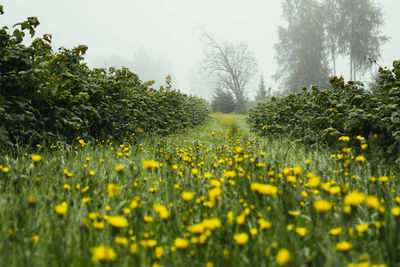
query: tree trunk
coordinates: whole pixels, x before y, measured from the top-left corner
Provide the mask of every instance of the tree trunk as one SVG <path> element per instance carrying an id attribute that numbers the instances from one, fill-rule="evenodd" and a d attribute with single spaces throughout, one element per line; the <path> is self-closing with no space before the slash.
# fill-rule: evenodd
<path id="1" fill-rule="evenodd" d="M 333 64 L 334 71 L 334 75 L 332 76 L 336 76 L 336 68 L 335 53 L 335 49 L 332 47 L 331 51 Z"/>

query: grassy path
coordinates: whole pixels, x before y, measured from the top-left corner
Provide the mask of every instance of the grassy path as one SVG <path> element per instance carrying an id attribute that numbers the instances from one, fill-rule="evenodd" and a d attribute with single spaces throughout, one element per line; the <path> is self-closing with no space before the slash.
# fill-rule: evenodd
<path id="1" fill-rule="evenodd" d="M 397 239 L 400 233 L 396 212 L 391 211 L 397 206 L 398 182 L 387 168 L 371 167 L 370 161 L 356 162 L 356 154 L 325 150 L 312 150 L 284 139 L 264 139 L 249 133 L 244 116 L 213 114 L 204 126 L 166 137 L 141 137 L 140 142 L 115 145 L 106 141 L 82 146 L 55 148 L 40 148 L 35 152 L 40 158 L 23 151 L 19 157 L 0 156 L 0 266 L 90 266 L 94 265 L 127 266 L 244 266 L 254 265 L 261 266 L 345 266 L 351 262 L 385 263 L 393 265 L 398 261 Z"/>

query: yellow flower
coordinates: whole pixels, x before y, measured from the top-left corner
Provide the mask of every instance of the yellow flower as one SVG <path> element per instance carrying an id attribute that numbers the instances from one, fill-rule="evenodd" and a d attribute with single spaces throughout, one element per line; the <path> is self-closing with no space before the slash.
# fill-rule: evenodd
<path id="1" fill-rule="evenodd" d="M 351 148 L 343 148 L 342 151 L 344 154 L 347 154 L 351 152 Z"/>
<path id="2" fill-rule="evenodd" d="M 258 229 L 256 228 L 251 228 L 250 231 L 251 235 L 255 236 L 256 235 L 258 234 Z"/>
<path id="3" fill-rule="evenodd" d="M 356 229 L 359 233 L 363 233 L 368 229 L 369 225 L 368 223 L 363 223 L 365 224 L 357 225 L 356 224 Z"/>
<path id="4" fill-rule="evenodd" d="M 375 210 L 379 208 L 380 207 L 380 203 L 378 198 L 375 196 L 367 196 L 366 199 L 366 203 L 368 207 L 368 208 L 372 209 L 376 209 Z"/>
<path id="5" fill-rule="evenodd" d="M 236 233 L 233 237 L 238 245 L 245 245 L 248 241 L 249 237 L 247 233 L 238 233 L 237 235 Z"/>
<path id="6" fill-rule="evenodd" d="M 90 170 L 88 174 L 90 176 L 94 176 L 95 175 L 95 171 L 91 170 Z"/>
<path id="7" fill-rule="evenodd" d="M 107 190 L 109 198 L 110 197 L 118 196 L 120 191 L 120 186 L 116 184 L 110 183 L 107 186 Z"/>
<path id="8" fill-rule="evenodd" d="M 148 170 L 153 170 L 159 167 L 159 163 L 157 161 L 153 160 L 144 160 L 142 163 L 143 167 Z"/>
<path id="9" fill-rule="evenodd" d="M 154 203 L 153 208 L 160 217 L 164 220 L 168 218 L 169 216 L 169 212 L 167 208 L 163 205 L 159 204 L 155 204 Z"/>
<path id="10" fill-rule="evenodd" d="M 288 214 L 294 216 L 298 216 L 300 214 L 299 211 L 288 211 Z"/>
<path id="11" fill-rule="evenodd" d="M 176 238 L 174 241 L 174 246 L 181 249 L 186 249 L 188 247 L 189 243 L 190 242 L 186 239 L 180 238 Z"/>
<path id="12" fill-rule="evenodd" d="M 29 196 L 28 201 L 30 205 L 35 205 L 37 201 L 35 197 L 33 196 Z"/>
<path id="13" fill-rule="evenodd" d="M 317 187 L 320 183 L 320 178 L 318 176 L 314 175 L 310 178 L 309 179 L 306 185 L 308 187 Z"/>
<path id="14" fill-rule="evenodd" d="M 235 178 L 236 176 L 236 172 L 234 171 L 225 171 L 224 169 L 223 174 L 225 178 Z"/>
<path id="15" fill-rule="evenodd" d="M 288 175 L 290 176 L 287 176 L 286 181 L 288 183 L 295 183 L 297 180 L 296 176 L 292 175 Z"/>
<path id="16" fill-rule="evenodd" d="M 332 228 L 329 233 L 330 233 L 330 235 L 336 236 L 340 234 L 342 232 L 342 228 L 340 227 L 336 228 Z"/>
<path id="17" fill-rule="evenodd" d="M 222 195 L 222 190 L 218 187 L 215 188 L 209 191 L 209 198 L 211 202 L 213 202 L 217 199 Z"/>
<path id="18" fill-rule="evenodd" d="M 310 160 L 312 159 L 307 158 L 305 161 L 306 166 L 307 165 L 310 165 L 312 161 Z"/>
<path id="19" fill-rule="evenodd" d="M 84 199 L 83 197 L 81 201 L 83 205 L 84 204 L 85 204 L 89 202 L 91 198 L 89 197 L 84 197 Z"/>
<path id="20" fill-rule="evenodd" d="M 325 213 L 331 209 L 332 208 L 332 204 L 329 201 L 325 200 L 318 200 L 313 202 L 313 206 L 316 211 L 320 213 Z"/>
<path id="21" fill-rule="evenodd" d="M 66 190 L 70 190 L 71 186 L 68 184 L 64 184 L 63 188 Z"/>
<path id="22" fill-rule="evenodd" d="M 8 173 L 9 172 L 9 168 L 7 167 L 3 167 L 2 170 L 3 173 Z"/>
<path id="23" fill-rule="evenodd" d="M 268 229 L 271 228 L 272 224 L 271 222 L 267 221 L 262 218 L 258 220 L 258 225 L 259 223 L 260 230 Z"/>
<path id="24" fill-rule="evenodd" d="M 358 156 L 355 158 L 356 162 L 360 162 L 361 163 L 365 162 L 365 157 L 361 155 L 362 156 Z"/>
<path id="25" fill-rule="evenodd" d="M 127 246 L 128 244 L 128 239 L 125 237 L 116 236 L 114 240 L 115 240 L 115 244 L 116 242 L 117 244 Z"/>
<path id="26" fill-rule="evenodd" d="M 275 186 L 269 184 L 251 183 L 250 189 L 255 192 L 259 193 L 260 194 L 271 196 L 275 196 L 277 194 L 278 190 L 279 189 Z"/>
<path id="27" fill-rule="evenodd" d="M 368 144 L 361 144 L 361 149 L 364 150 L 368 147 Z"/>
<path id="28" fill-rule="evenodd" d="M 164 251 L 163 247 L 158 246 L 158 247 L 155 248 L 155 254 L 157 258 L 161 258 L 164 253 Z"/>
<path id="29" fill-rule="evenodd" d="M 106 261 L 112 261 L 116 259 L 117 255 L 114 249 L 111 247 L 104 245 L 99 245 L 101 246 L 94 247 L 91 249 L 92 255 L 93 253 L 92 260 L 93 262 Z"/>
<path id="30" fill-rule="evenodd" d="M 140 242 L 141 246 L 146 247 L 155 247 L 157 245 L 157 241 L 153 239 L 148 239 L 146 240 L 141 240 Z"/>
<path id="31" fill-rule="evenodd" d="M 287 249 L 283 248 L 279 250 L 276 256 L 276 263 L 280 266 L 284 265 L 290 262 L 291 258 L 291 254 L 290 253 Z"/>
<path id="32" fill-rule="evenodd" d="M 65 215 L 68 209 L 68 205 L 65 201 L 60 204 L 55 206 L 54 208 L 57 214 L 60 215 Z"/>
<path id="33" fill-rule="evenodd" d="M 182 193 L 182 199 L 187 202 L 193 199 L 195 194 L 196 193 L 184 191 Z"/>
<path id="34" fill-rule="evenodd" d="M 114 167 L 116 168 L 114 168 L 117 173 L 121 173 L 124 169 L 124 166 L 120 164 L 119 164 Z"/>
<path id="35" fill-rule="evenodd" d="M 344 200 L 345 204 L 346 204 L 350 205 L 355 206 L 359 205 L 363 203 L 365 199 L 365 195 L 366 194 L 355 191 L 352 191 L 351 193 L 345 196 Z"/>
<path id="36" fill-rule="evenodd" d="M 98 217 L 100 216 L 99 213 L 92 212 L 88 214 L 88 216 L 90 220 L 94 220 Z"/>
<path id="37" fill-rule="evenodd" d="M 298 235 L 302 237 L 303 237 L 305 236 L 307 232 L 307 228 L 301 227 L 297 227 L 295 230 Z"/>
<path id="38" fill-rule="evenodd" d="M 107 222 L 112 226 L 118 228 L 123 228 L 128 226 L 128 222 L 126 218 L 122 216 L 108 216 L 107 218 Z"/>
<path id="39" fill-rule="evenodd" d="M 152 222 L 154 219 L 150 216 L 145 215 L 144 217 L 144 221 L 147 223 Z"/>
<path id="40" fill-rule="evenodd" d="M 384 183 L 388 181 L 388 177 L 386 176 L 382 176 L 378 178 L 379 181 Z"/>
<path id="41" fill-rule="evenodd" d="M 35 236 L 31 236 L 33 237 L 31 238 L 34 244 L 37 244 L 39 241 L 39 236 L 37 235 L 33 235 Z"/>
<path id="42" fill-rule="evenodd" d="M 396 206 L 391 209 L 393 210 L 391 210 L 393 215 L 395 216 L 399 216 L 400 214 L 400 207 L 398 206 Z"/>
<path id="43" fill-rule="evenodd" d="M 338 138 L 339 141 L 348 142 L 350 139 L 350 137 L 346 136 L 342 136 Z"/>
<path id="44" fill-rule="evenodd" d="M 340 242 L 335 245 L 335 250 L 342 251 L 347 251 L 351 249 L 352 248 L 352 244 L 350 242 L 344 241 L 342 242 Z"/>
<path id="45" fill-rule="evenodd" d="M 34 163 L 37 163 L 43 158 L 39 155 L 33 154 L 32 153 L 31 158 Z"/>
<path id="46" fill-rule="evenodd" d="M 138 246 L 135 242 L 134 244 L 131 244 L 130 249 L 130 253 L 133 254 L 137 254 L 138 252 Z"/>
<path id="47" fill-rule="evenodd" d="M 106 226 L 105 225 L 104 221 L 100 222 L 95 222 L 97 221 L 93 222 L 93 227 L 96 229 L 102 229 Z"/>
<path id="48" fill-rule="evenodd" d="M 337 194 L 341 191 L 341 190 L 340 186 L 333 186 L 335 187 L 331 187 L 329 190 L 330 194 L 336 195 Z"/>

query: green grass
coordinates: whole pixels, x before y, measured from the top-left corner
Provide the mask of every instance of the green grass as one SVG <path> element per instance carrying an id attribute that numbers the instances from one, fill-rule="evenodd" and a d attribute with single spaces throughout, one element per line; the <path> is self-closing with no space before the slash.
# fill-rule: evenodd
<path id="1" fill-rule="evenodd" d="M 277 252 L 286 248 L 292 256 L 288 266 L 345 266 L 351 262 L 357 263 L 366 260 L 372 264 L 387 264 L 394 267 L 399 261 L 399 217 L 392 215 L 392 207 L 399 205 L 394 198 L 399 195 L 398 168 L 389 166 L 375 158 L 367 158 L 364 163 L 356 162 L 352 151 L 349 155 L 350 165 L 344 169 L 345 159 L 332 158 L 332 154 L 340 154 L 341 145 L 334 149 L 321 148 L 313 150 L 285 139 L 265 139 L 250 134 L 243 115 L 212 114 L 205 125 L 166 137 L 155 136 L 151 137 L 143 136 L 136 143 L 110 144 L 106 142 L 90 143 L 85 146 L 50 148 L 44 146 L 28 152 L 22 148 L 17 156 L 0 155 L 0 266 L 86 266 L 97 265 L 92 259 L 93 248 L 102 244 L 112 247 L 117 255 L 111 265 L 126 266 L 149 266 L 156 264 L 163 266 L 206 266 L 207 262 L 219 266 L 277 266 Z M 371 196 L 377 196 L 381 201 L 377 209 L 368 207 L 365 202 L 353 207 L 348 215 L 344 211 L 344 198 L 352 191 L 358 191 Z M 189 231 L 189 226 L 215 217 L 222 223 L 219 227 L 196 234 Z M 269 184 L 277 188 L 276 196 L 262 195 L 251 190 L 252 183 Z M 107 221 L 107 216 L 123 215 L 130 224 L 125 228 L 113 228 Z M 321 198 L 333 204 L 332 209 L 323 214 L 314 210 L 313 203 Z M 152 209 L 155 203 L 164 205 L 168 210 L 168 218 L 163 219 Z M 320 178 L 320 184 L 315 188 L 304 186 L 311 172 Z M 335 250 L 336 243 L 347 240 L 353 247 L 347 252 Z M 68 203 L 68 211 L 63 215 L 58 215 L 53 208 L 64 201 Z M 118 195 L 110 198 L 107 188 L 110 183 L 121 187 Z M 233 237 L 238 233 L 247 233 L 249 240 L 240 246 Z M 144 169 L 143 160 L 154 160 L 163 165 L 152 169 Z M 187 248 L 176 248 L 175 241 L 178 237 L 189 241 Z M 271 222 L 272 228 L 261 230 L 258 222 L 260 218 Z M 182 191 L 195 193 L 194 198 L 187 202 L 182 199 Z M 156 247 L 143 247 L 143 240 L 156 240 Z M 31 153 L 41 155 L 43 159 L 34 165 L 31 159 Z M 128 245 L 115 244 L 116 236 L 127 238 Z M 340 186 L 340 192 L 333 194 L 326 190 L 329 182 L 331 187 Z M 338 236 L 329 235 L 330 228 L 343 228 Z M 368 223 L 368 229 L 362 233 L 357 231 L 356 226 Z M 106 223 L 103 229 L 94 229 L 94 221 Z M 295 228 L 307 228 L 306 234 L 300 237 Z M 377 178 L 387 176 L 389 181 L 371 181 L 372 176 Z M 155 253 L 157 247 L 163 248 L 163 255 L 159 259 Z M 130 252 L 132 244 L 139 246 L 136 255 Z M 301 173 L 296 174 L 288 168 L 301 167 Z M 89 213 L 99 213 L 95 221 L 89 218 Z M 215 188 L 220 188 L 221 195 L 214 200 L 212 194 L 220 190 Z M 135 196 L 138 201 L 140 207 L 131 207 Z M 115 170 L 115 165 L 122 165 L 124 169 L 121 173 Z M 144 222 L 144 216 L 152 216 L 153 222 Z M 294 176 L 296 181 L 289 184 L 287 176 Z M 30 195 L 36 199 L 36 204 L 29 204 Z M 84 197 L 90 197 L 88 204 L 81 203 Z M 63 173 L 66 168 L 73 176 L 69 177 Z M 36 244 L 32 239 L 33 235 L 40 237 Z M 383 222 L 385 226 L 378 228 L 377 223 Z M 312 164 L 306 165 L 305 159 L 310 159 Z M 90 170 L 96 171 L 93 176 L 88 175 Z M 66 184 L 71 186 L 70 190 L 63 189 Z M 228 213 L 233 215 L 231 223 Z"/>

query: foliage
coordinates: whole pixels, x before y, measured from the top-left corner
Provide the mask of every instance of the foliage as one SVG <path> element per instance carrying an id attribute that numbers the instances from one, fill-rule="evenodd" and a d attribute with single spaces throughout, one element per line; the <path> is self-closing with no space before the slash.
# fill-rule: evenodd
<path id="1" fill-rule="evenodd" d="M 16 143 L 41 143 L 45 140 L 49 142 L 63 141 L 70 143 L 78 137 L 82 139 L 109 139 L 120 140 L 131 137 L 140 132 L 165 134 L 201 123 L 208 112 L 206 102 L 171 89 L 171 79 L 167 76 L 167 87 L 158 90 L 151 88 L 152 82 L 142 82 L 137 75 L 125 68 L 117 69 L 89 69 L 82 61 L 87 48 L 84 44 L 72 49 L 60 48 L 58 52 L 52 52 L 50 35 L 34 40 L 30 46 L 23 45 L 24 30 L 28 30 L 34 36 L 34 28 L 39 25 L 37 18 L 29 18 L 25 22 L 16 24 L 21 30 L 15 29 L 11 35 L 6 27 L 2 27 L 0 34 L 0 141 L 10 146 Z"/>
<path id="2" fill-rule="evenodd" d="M 339 37 L 338 47 L 341 54 L 349 56 L 350 70 L 350 79 L 353 80 L 359 79 L 361 74 L 365 72 L 372 67 L 371 63 L 366 59 L 371 58 L 375 60 L 379 59 L 381 55 L 381 47 L 390 39 L 386 36 L 382 35 L 382 31 L 381 29 L 384 24 L 384 18 L 382 8 L 375 3 L 375 1 L 369 0 L 355 0 L 351 1 L 339 0 L 335 0 L 337 8 L 330 11 L 334 12 L 340 13 L 335 16 L 339 18 L 338 24 L 340 25 L 335 32 L 331 32 L 327 34 L 333 34 Z"/>
<path id="3" fill-rule="evenodd" d="M 283 88 L 288 92 L 293 92 L 302 86 L 318 85 L 325 88 L 327 79 L 333 67 L 333 75 L 336 75 L 336 60 L 338 56 L 349 56 L 350 80 L 360 79 L 360 75 L 373 66 L 368 59 L 377 60 L 381 57 L 381 46 L 390 39 L 380 33 L 384 22 L 382 9 L 371 0 L 325 0 L 321 1 L 313 0 L 285 0 L 282 5 L 283 9 L 283 16 L 288 25 L 278 28 L 279 42 L 275 45 L 277 62 L 279 67 L 274 77 L 277 81 L 280 80 Z M 333 62 L 331 67 L 328 61 L 328 54 Z"/>
<path id="4" fill-rule="evenodd" d="M 325 42 L 325 31 L 323 22 L 324 18 L 320 11 L 321 7 L 317 0 L 286 0 L 282 2 L 283 12 L 283 16 L 287 23 L 287 27 L 281 26 L 278 29 L 279 42 L 275 45 L 276 53 L 275 58 L 278 64 L 278 68 L 274 77 L 276 81 L 280 80 L 282 86 L 286 92 L 294 92 L 302 86 L 310 86 L 312 85 L 325 86 L 329 75 L 329 70 Z"/>
<path id="5" fill-rule="evenodd" d="M 332 77 L 330 81 L 334 90 L 320 90 L 314 86 L 311 92 L 304 88 L 301 93 L 289 95 L 278 99 L 274 98 L 270 101 L 258 104 L 255 108 L 250 111 L 248 121 L 256 132 L 269 135 L 290 134 L 291 138 L 310 144 L 320 143 L 335 144 L 339 136 L 352 136 L 361 135 L 377 145 L 375 153 L 380 152 L 386 156 L 398 156 L 400 152 L 400 78 L 400 66 L 399 61 L 394 61 L 394 70 L 380 69 L 380 85 L 377 94 L 372 94 L 364 89 L 362 84 L 351 82 L 345 84 L 343 78 Z M 375 141 L 374 135 L 378 137 Z"/>
<path id="6" fill-rule="evenodd" d="M 236 106 L 237 105 L 234 97 L 230 91 L 222 90 L 217 89 L 214 95 L 211 105 L 214 112 L 230 113 L 234 111 Z"/>

